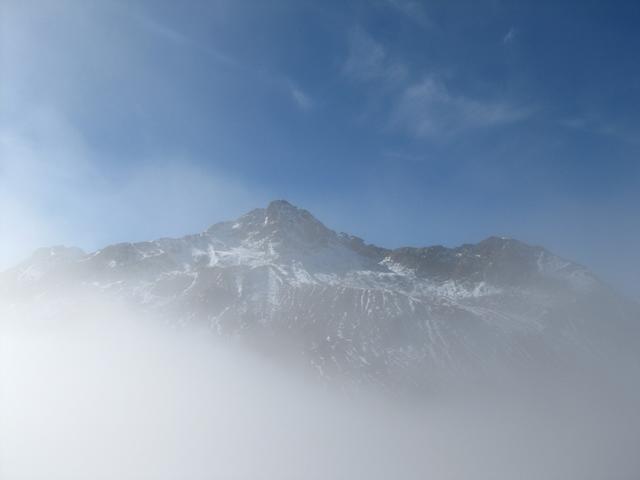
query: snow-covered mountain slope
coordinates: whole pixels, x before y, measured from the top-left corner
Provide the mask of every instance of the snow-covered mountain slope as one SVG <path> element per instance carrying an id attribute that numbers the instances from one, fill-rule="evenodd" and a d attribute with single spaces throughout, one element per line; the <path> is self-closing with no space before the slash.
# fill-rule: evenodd
<path id="1" fill-rule="evenodd" d="M 488 366 L 508 360 L 511 365 L 532 360 L 546 362 L 583 353 L 599 355 L 605 345 L 617 347 L 630 338 L 638 339 L 639 308 L 611 291 L 584 267 L 558 257 L 543 248 L 530 246 L 513 239 L 492 237 L 477 244 L 450 248 L 440 247 L 387 249 L 363 243 L 361 238 L 332 231 L 306 211 L 281 200 L 252 211 L 234 221 L 218 223 L 202 233 L 177 239 L 161 239 L 150 242 L 118 244 L 87 254 L 76 248 L 55 247 L 37 251 L 30 259 L 0 276 L 0 289 L 11 302 L 36 301 L 50 303 L 70 301 L 69 288 L 108 295 L 181 323 L 204 323 L 220 334 L 235 335 L 298 352 L 321 374 L 413 382 L 438 372 Z"/>

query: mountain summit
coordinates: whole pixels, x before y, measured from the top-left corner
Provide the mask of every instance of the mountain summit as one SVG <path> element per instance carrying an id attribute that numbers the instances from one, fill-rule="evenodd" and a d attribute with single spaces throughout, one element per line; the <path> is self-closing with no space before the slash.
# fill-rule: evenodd
<path id="1" fill-rule="evenodd" d="M 388 382 L 420 382 L 439 371 L 483 366 L 506 359 L 513 365 L 535 358 L 545 362 L 621 342 L 615 332 L 637 331 L 640 315 L 637 306 L 617 295 L 585 268 L 537 247 L 512 239 L 494 236 L 477 243 L 451 248 L 440 246 L 390 249 L 366 244 L 362 239 L 327 228 L 310 213 L 280 199 L 233 220 L 215 224 L 202 233 L 179 238 L 112 245 L 91 253 L 60 247 L 39 250 L 31 259 L 0 275 L 0 294 L 11 301 L 56 302 L 72 290 L 111 296 L 176 322 L 206 324 L 217 333 L 261 340 L 257 343 L 279 345 L 278 349 L 297 351 L 322 377 L 344 376 Z"/>
<path id="2" fill-rule="evenodd" d="M 267 248 L 279 247 L 284 249 L 311 248 L 328 244 L 336 235 L 307 211 L 294 206 L 285 200 L 277 200 L 272 202 L 265 208 L 255 209 L 239 218 L 234 222 L 225 222 L 214 225 L 208 229 L 207 233 L 212 236 L 232 236 L 245 243 L 251 243 Z M 228 232 L 229 226 L 234 232 Z"/>

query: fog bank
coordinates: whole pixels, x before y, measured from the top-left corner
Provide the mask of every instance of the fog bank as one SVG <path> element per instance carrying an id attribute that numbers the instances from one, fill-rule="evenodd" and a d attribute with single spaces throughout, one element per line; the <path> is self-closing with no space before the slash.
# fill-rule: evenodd
<path id="1" fill-rule="evenodd" d="M 320 386 L 234 344 L 217 340 L 206 332 L 155 324 L 151 319 L 136 318 L 120 306 L 85 303 L 81 306 L 3 311 L 0 329 L 0 477 L 4 480 L 31 479 L 136 479 L 369 479 L 568 479 L 637 478 L 640 464 L 636 451 L 640 440 L 640 423 L 631 395 L 589 389 L 516 393 L 508 389 L 439 397 L 438 401 L 402 401 L 364 390 L 347 394 Z"/>

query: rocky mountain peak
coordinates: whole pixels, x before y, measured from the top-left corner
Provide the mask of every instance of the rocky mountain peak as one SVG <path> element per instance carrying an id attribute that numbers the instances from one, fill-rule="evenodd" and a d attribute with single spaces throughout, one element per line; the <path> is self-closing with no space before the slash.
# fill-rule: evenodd
<path id="1" fill-rule="evenodd" d="M 255 209 L 239 218 L 236 222 L 232 222 L 231 227 L 234 237 L 240 239 L 242 243 L 255 244 L 271 249 L 311 248 L 328 244 L 337 237 L 336 233 L 329 229 L 306 210 L 297 207 L 285 200 L 274 200 L 265 208 Z M 215 226 L 208 231 L 214 234 L 221 227 Z"/>
<path id="2" fill-rule="evenodd" d="M 329 230 L 309 212 L 306 210 L 295 206 L 285 200 L 276 200 L 269 203 L 265 211 L 265 225 L 272 225 L 276 227 L 289 228 L 299 225 L 315 230 L 319 232 Z"/>

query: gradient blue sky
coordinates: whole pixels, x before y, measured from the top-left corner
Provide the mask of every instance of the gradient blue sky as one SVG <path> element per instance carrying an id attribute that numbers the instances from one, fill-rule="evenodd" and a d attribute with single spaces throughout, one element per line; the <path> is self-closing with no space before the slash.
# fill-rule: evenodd
<path id="1" fill-rule="evenodd" d="M 493 234 L 513 236 L 582 262 L 632 295 L 640 293 L 640 59 L 640 3 L 628 1 L 420 1 L 406 0 L 330 1 L 283 0 L 141 1 L 4 0 L 0 7 L 0 266 L 6 266 L 39 245 L 65 243 L 93 249 L 108 243 L 187 234 L 280 197 L 309 209 L 328 225 L 385 246 L 471 243 Z"/>

